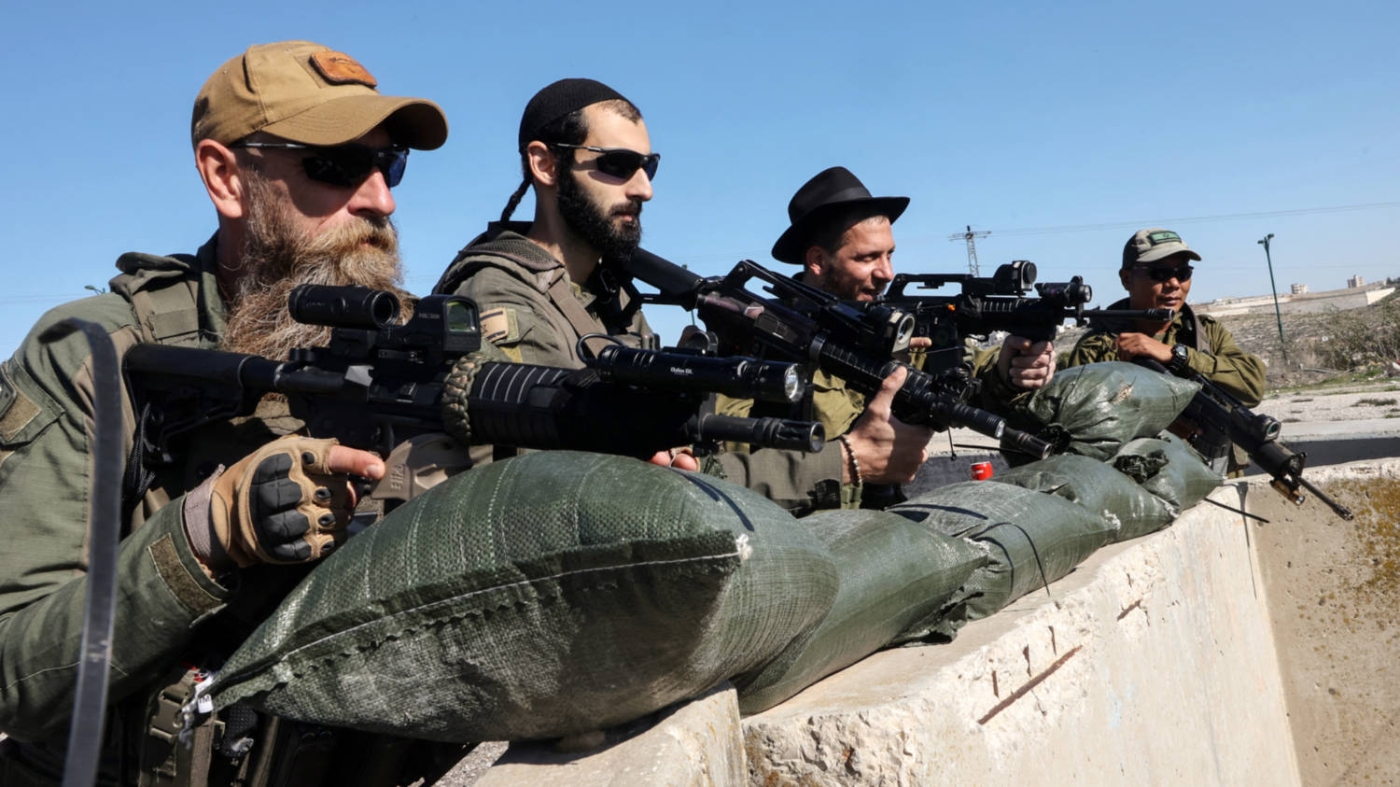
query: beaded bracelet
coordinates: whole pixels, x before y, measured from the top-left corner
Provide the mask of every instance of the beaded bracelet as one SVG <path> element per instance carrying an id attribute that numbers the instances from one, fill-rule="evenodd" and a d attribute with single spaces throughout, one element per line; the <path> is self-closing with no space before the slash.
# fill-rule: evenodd
<path id="1" fill-rule="evenodd" d="M 844 447 L 849 460 L 852 480 L 855 485 L 861 485 L 863 481 L 858 460 L 854 451 L 846 435 L 841 435 L 836 438 Z"/>

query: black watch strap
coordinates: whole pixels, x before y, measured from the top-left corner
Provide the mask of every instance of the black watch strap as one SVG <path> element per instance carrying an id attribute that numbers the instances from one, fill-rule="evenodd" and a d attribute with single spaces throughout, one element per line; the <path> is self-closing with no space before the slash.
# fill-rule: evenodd
<path id="1" fill-rule="evenodd" d="M 1186 345 L 1181 343 L 1177 343 L 1172 348 L 1172 356 L 1168 366 L 1175 372 L 1184 372 L 1189 370 L 1188 357 L 1188 349 Z"/>

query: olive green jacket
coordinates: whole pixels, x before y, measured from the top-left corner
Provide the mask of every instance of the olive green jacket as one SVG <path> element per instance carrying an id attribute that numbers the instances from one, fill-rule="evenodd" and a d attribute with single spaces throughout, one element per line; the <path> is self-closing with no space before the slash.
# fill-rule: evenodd
<path id="1" fill-rule="evenodd" d="M 50 326 L 72 316 L 92 321 L 104 328 L 121 353 L 169 328 L 169 320 L 149 319 L 143 325 L 129 301 L 132 291 L 169 282 L 196 295 L 198 308 L 187 312 L 191 324 L 180 327 L 185 343 L 212 348 L 224 325 L 224 308 L 214 282 L 214 241 L 193 256 L 167 257 L 127 254 L 116 262 L 125 273 L 112 281 L 113 292 L 57 307 L 43 317 L 11 358 L 0 366 L 0 512 L 0 676 L 0 730 L 21 741 L 49 742 L 61 749 L 69 722 L 82 629 L 94 426 L 94 388 L 109 381 L 94 381 L 89 350 L 81 332 L 47 342 L 39 337 Z M 123 528 L 119 557 L 118 591 L 109 701 L 136 699 L 192 643 L 201 622 L 222 609 L 232 593 L 207 577 L 188 546 L 179 504 L 159 505 L 186 490 L 170 487 L 150 493 Z M 122 390 L 127 454 L 131 450 L 135 423 L 129 395 Z"/>
<path id="2" fill-rule="evenodd" d="M 1240 348 L 1226 328 L 1209 315 L 1198 315 L 1188 306 L 1183 306 L 1169 326 L 1152 338 L 1170 346 L 1183 343 L 1187 348 L 1187 364 L 1191 372 L 1202 376 L 1239 400 L 1247 407 L 1255 407 L 1262 399 L 1265 388 L 1265 367 L 1260 359 Z M 1119 333 L 1136 330 L 1131 322 L 1119 320 L 1091 322 L 1091 329 L 1061 361 L 1061 366 L 1068 367 L 1117 359 L 1114 341 Z M 1193 444 L 1215 471 L 1238 476 L 1249 463 L 1247 454 L 1238 446 L 1232 446 L 1225 435 L 1198 435 Z M 1112 310 L 1131 308 L 1127 298 L 1108 306 Z"/>
<path id="3" fill-rule="evenodd" d="M 1187 362 L 1191 371 L 1201 375 L 1237 398 L 1247 407 L 1255 407 L 1262 399 L 1265 389 L 1265 366 L 1259 358 L 1242 350 L 1228 331 L 1216 320 L 1208 315 L 1197 315 L 1187 306 L 1182 308 L 1167 329 L 1152 338 L 1170 346 L 1179 343 L 1187 345 Z M 1060 365 L 1066 368 L 1085 364 L 1118 359 L 1113 343 L 1118 334 L 1134 330 L 1131 325 L 1120 321 L 1092 323 L 1090 332 L 1083 336 Z M 1127 298 L 1106 307 L 1111 310 L 1130 309 Z"/>
<path id="4" fill-rule="evenodd" d="M 828 446 L 834 445 L 836 436 L 847 434 L 867 405 L 868 397 L 850 388 L 846 380 L 817 369 L 813 374 L 810 418 L 821 423 L 829 440 Z M 790 462 L 787 471 L 795 475 L 787 488 L 798 489 L 811 482 L 805 479 L 798 480 L 796 474 L 817 472 L 833 474 L 839 480 L 841 473 L 839 452 L 833 448 L 811 458 L 806 464 Z M 847 485 L 840 488 L 840 499 L 828 495 L 820 499 L 820 505 L 800 509 L 799 513 L 838 506 L 847 508 L 860 507 L 862 490 L 859 486 Z M 996 351 L 978 350 L 967 359 L 974 365 L 972 375 L 985 383 L 995 376 Z M 741 417 L 750 415 L 755 405 L 753 400 L 719 396 L 716 410 L 721 414 Z M 761 455 L 768 453 L 775 459 L 784 452 L 756 452 L 753 456 L 760 458 L 739 459 L 749 454 L 748 445 L 731 445 L 730 462 L 767 462 Z M 915 353 L 912 363 L 915 368 L 922 368 L 922 354 Z M 825 462 L 836 461 L 834 468 L 816 464 L 819 455 Z M 782 472 L 782 467 L 773 467 L 770 472 L 775 475 Z M 818 482 L 831 476 L 818 475 L 814 480 Z"/>
<path id="5" fill-rule="evenodd" d="M 617 337 L 633 346 L 660 346 L 639 307 L 627 315 L 604 307 L 594 290 L 571 282 L 562 263 L 523 235 L 528 231 L 528 223 L 495 223 L 459 253 L 435 287 L 434 293 L 462 294 L 475 300 L 481 312 L 483 334 L 516 362 L 573 368 L 585 365 L 576 348 L 582 334 L 594 332 Z M 762 451 L 751 456 L 728 454 L 705 458 L 703 470 L 754 490 L 797 513 L 841 506 L 841 458 L 839 448 L 831 447 L 813 456 L 793 451 Z M 626 310 L 632 305 L 631 294 L 620 286 L 617 304 Z M 473 452 L 474 461 L 483 458 L 477 450 Z M 569 313 L 580 306 L 585 314 Z"/>

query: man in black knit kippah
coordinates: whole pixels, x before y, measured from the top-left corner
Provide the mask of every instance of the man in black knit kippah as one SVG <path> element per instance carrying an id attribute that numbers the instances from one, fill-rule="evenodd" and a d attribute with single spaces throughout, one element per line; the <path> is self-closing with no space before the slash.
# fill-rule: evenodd
<path id="1" fill-rule="evenodd" d="M 468 295 L 479 303 L 484 334 L 516 362 L 581 368 L 578 340 L 589 333 L 614 337 L 631 346 L 657 346 L 655 336 L 643 317 L 631 283 L 608 262 L 629 255 L 640 243 L 642 206 L 653 196 L 651 181 L 661 157 L 652 151 L 646 126 L 637 107 L 609 86 L 592 79 L 572 78 L 556 81 L 537 92 L 523 111 L 517 143 L 524 179 L 510 199 L 501 218 L 459 253 L 433 291 Z M 509 221 L 516 207 L 531 186 L 536 197 L 533 222 Z"/>
<path id="2" fill-rule="evenodd" d="M 592 79 L 573 78 L 556 81 L 537 92 L 523 110 L 517 144 L 524 179 L 507 204 L 501 218 L 461 251 L 433 290 L 471 296 L 479 305 L 483 335 L 516 362 L 575 368 L 584 366 L 578 347 L 582 337 L 597 333 L 632 346 L 660 346 L 641 313 L 639 298 L 628 277 L 610 262 L 630 255 L 640 243 L 642 205 L 650 199 L 660 156 L 652 151 L 647 128 L 636 106 L 611 87 Z M 706 470 L 745 486 L 798 513 L 842 505 L 843 469 L 839 447 L 813 454 L 768 449 L 751 455 L 723 454 L 708 459 Z M 535 213 L 533 222 L 509 221 L 527 190 L 534 189 Z M 510 448 L 473 449 L 475 462 L 513 454 Z M 681 456 L 675 467 L 696 468 L 695 457 Z M 597 336 L 585 345 L 607 340 Z M 666 461 L 664 451 L 654 461 Z"/>

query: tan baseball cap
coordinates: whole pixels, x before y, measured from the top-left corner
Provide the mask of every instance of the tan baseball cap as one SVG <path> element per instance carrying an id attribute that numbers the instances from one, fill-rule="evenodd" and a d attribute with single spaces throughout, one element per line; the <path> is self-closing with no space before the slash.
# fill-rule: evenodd
<path id="1" fill-rule="evenodd" d="M 303 40 L 250 46 L 246 52 L 228 61 L 208 79 L 195 101 L 192 123 L 192 144 L 207 138 L 227 145 L 259 131 L 302 144 L 330 146 L 351 142 L 383 123 L 395 142 L 426 151 L 440 147 L 447 138 L 447 120 L 439 106 L 429 100 L 380 95 L 375 78 L 354 58 L 321 45 Z"/>
<path id="2" fill-rule="evenodd" d="M 1125 269 L 1137 265 L 1158 261 L 1177 254 L 1184 254 L 1196 261 L 1201 261 L 1201 256 L 1187 245 L 1175 231 L 1158 228 L 1138 230 L 1129 240 L 1124 247 L 1121 267 Z"/>

